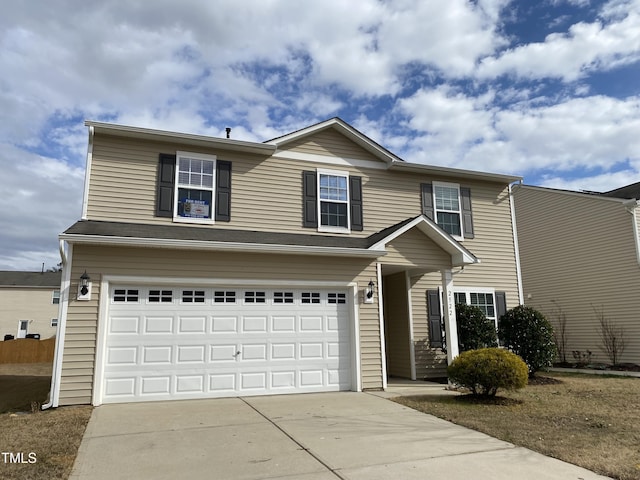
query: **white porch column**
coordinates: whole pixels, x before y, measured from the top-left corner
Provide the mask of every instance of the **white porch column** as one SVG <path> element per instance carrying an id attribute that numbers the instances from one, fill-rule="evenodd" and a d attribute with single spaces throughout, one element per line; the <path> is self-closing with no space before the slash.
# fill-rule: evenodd
<path id="1" fill-rule="evenodd" d="M 459 352 L 457 330 L 454 295 L 453 290 L 453 276 L 451 270 L 442 270 L 443 305 L 444 322 L 445 328 L 447 355 L 448 364 L 450 365 L 454 358 L 458 356 Z"/>

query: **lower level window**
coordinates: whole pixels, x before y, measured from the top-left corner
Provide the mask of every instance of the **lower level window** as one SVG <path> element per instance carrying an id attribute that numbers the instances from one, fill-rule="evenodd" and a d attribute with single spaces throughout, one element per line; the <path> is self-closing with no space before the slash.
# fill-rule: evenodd
<path id="1" fill-rule="evenodd" d="M 460 303 L 475 306 L 481 309 L 487 318 L 492 320 L 497 323 L 494 292 L 482 292 L 471 290 L 465 290 L 463 291 L 454 291 L 454 298 L 456 304 Z"/>
<path id="2" fill-rule="evenodd" d="M 52 320 L 51 318 L 51 327 L 57 327 L 58 325 L 58 320 L 57 318 L 53 318 Z"/>

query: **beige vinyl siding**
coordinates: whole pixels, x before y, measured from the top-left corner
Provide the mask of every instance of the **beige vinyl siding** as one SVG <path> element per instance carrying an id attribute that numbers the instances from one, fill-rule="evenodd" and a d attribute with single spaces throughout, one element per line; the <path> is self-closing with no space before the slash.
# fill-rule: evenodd
<path id="1" fill-rule="evenodd" d="M 386 350 L 388 375 L 403 378 L 411 378 L 411 367 L 409 345 L 409 317 L 406 280 L 404 271 L 396 274 L 383 277 L 383 288 L 385 301 L 384 306 Z"/>
<path id="2" fill-rule="evenodd" d="M 381 260 L 383 264 L 387 264 L 417 267 L 425 268 L 427 266 L 434 269 L 451 268 L 451 256 L 444 251 L 423 233 L 416 228 L 413 228 L 394 239 L 386 245 L 387 254 Z"/>
<path id="3" fill-rule="evenodd" d="M 102 275 L 117 275 L 160 278 L 279 280 L 296 281 L 309 281 L 358 282 L 359 290 L 365 288 L 371 278 L 375 278 L 375 264 L 367 260 L 308 256 L 298 256 L 154 249 L 101 247 L 75 245 L 74 250 L 71 292 L 77 291 L 77 280 L 86 268 L 93 283 L 92 301 L 87 302 L 77 301 L 73 295 L 69 305 L 61 382 L 60 405 L 83 404 L 91 402 L 99 310 L 99 286 Z M 362 384 L 363 389 L 374 389 L 382 387 L 380 336 L 377 304 L 358 304 Z"/>
<path id="4" fill-rule="evenodd" d="M 228 228 L 326 235 L 310 228 L 302 228 L 302 172 L 322 167 L 343 170 L 362 177 L 364 231 L 352 232 L 351 236 L 367 236 L 421 213 L 420 183 L 439 181 L 458 183 L 471 189 L 475 238 L 463 240 L 464 246 L 481 259 L 482 264 L 468 267 L 464 274 L 473 285 L 483 285 L 489 277 L 504 285 L 501 289 L 507 291 L 509 304 L 517 304 L 517 282 L 507 185 L 488 182 L 469 181 L 452 178 L 368 168 L 338 167 L 334 165 L 227 152 L 162 143 L 156 143 L 103 135 L 95 135 L 88 205 L 88 219 L 148 223 L 172 224 L 172 219 L 155 217 L 156 176 L 159 153 L 173 153 L 182 149 L 199 153 L 216 154 L 219 159 L 232 161 L 232 182 L 231 221 L 200 226 L 204 228 Z M 360 148 L 335 131 L 324 131 L 305 139 L 309 145 L 323 144 L 322 136 L 331 136 L 337 144 L 342 138 L 343 147 L 324 147 L 334 152 Z"/>
<path id="5" fill-rule="evenodd" d="M 593 361 L 609 363 L 609 359 L 600 348 L 599 324 L 593 309 L 603 309 L 606 316 L 624 328 L 626 347 L 621 362 L 640 363 L 640 322 L 637 315 L 640 310 L 640 268 L 637 261 L 632 216 L 620 202 L 601 197 L 523 186 L 515 190 L 517 221 L 525 299 L 527 304 L 543 312 L 557 326 L 557 314 L 559 307 L 567 315 L 568 361 L 573 361 L 571 351 L 593 351 Z"/>
<path id="6" fill-rule="evenodd" d="M 326 129 L 317 133 L 310 137 L 304 137 L 294 142 L 288 143 L 283 150 L 308 154 L 326 156 L 331 156 L 346 159 L 369 160 L 377 162 L 382 162 L 364 149 L 356 144 L 346 139 L 346 137 L 335 130 L 331 129 Z"/>
<path id="7" fill-rule="evenodd" d="M 51 319 L 58 318 L 59 305 L 52 303 L 53 291 L 60 288 L 46 287 L 42 288 L 30 287 L 1 287 L 0 292 L 0 341 L 7 333 L 17 337 L 18 329 L 20 320 L 29 320 L 27 334 L 40 334 L 40 338 L 45 339 L 56 335 L 57 328 L 51 326 Z"/>

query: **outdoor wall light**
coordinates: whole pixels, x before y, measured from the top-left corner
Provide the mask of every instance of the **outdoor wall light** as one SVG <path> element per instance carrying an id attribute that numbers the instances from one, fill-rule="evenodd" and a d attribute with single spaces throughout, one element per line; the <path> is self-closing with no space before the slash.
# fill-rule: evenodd
<path id="1" fill-rule="evenodd" d="M 91 284 L 90 280 L 91 280 L 85 269 L 85 271 L 80 277 L 80 281 L 78 285 L 78 294 L 77 299 L 86 301 L 91 299 Z"/>
<path id="2" fill-rule="evenodd" d="M 364 303 L 373 303 L 374 301 L 375 285 L 374 283 L 371 279 L 370 281 L 365 289 L 364 294 Z"/>

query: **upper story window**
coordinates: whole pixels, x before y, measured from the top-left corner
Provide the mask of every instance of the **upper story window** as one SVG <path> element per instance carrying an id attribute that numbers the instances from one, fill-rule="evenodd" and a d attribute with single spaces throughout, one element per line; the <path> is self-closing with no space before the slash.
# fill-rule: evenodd
<path id="1" fill-rule="evenodd" d="M 422 209 L 423 215 L 436 222 L 440 228 L 458 240 L 465 238 L 474 238 L 474 230 L 470 189 L 454 183 L 441 182 L 421 183 Z"/>
<path id="2" fill-rule="evenodd" d="M 347 184 L 348 184 L 348 174 L 344 174 L 339 172 L 319 171 L 318 174 L 319 190 L 319 230 L 326 230 L 340 229 L 349 230 L 349 200 Z"/>
<path id="3" fill-rule="evenodd" d="M 156 201 L 156 216 L 172 218 L 176 222 L 203 223 L 214 223 L 214 221 L 223 221 L 227 222 L 231 220 L 231 162 L 223 160 L 218 160 L 217 156 L 178 151 L 176 155 L 168 154 L 159 154 L 158 177 Z"/>
<path id="4" fill-rule="evenodd" d="M 178 151 L 177 160 L 176 203 L 174 215 L 174 219 L 186 219 L 207 222 L 212 220 L 214 189 L 215 156 L 197 155 Z"/>
<path id="5" fill-rule="evenodd" d="M 60 302 L 60 291 L 58 290 L 54 290 L 52 293 L 52 304 L 59 304 Z"/>
<path id="6" fill-rule="evenodd" d="M 317 169 L 317 171 L 303 171 L 303 227 L 314 228 L 321 232 L 346 233 L 363 230 L 362 205 L 362 177 L 351 175 L 347 172 L 335 170 Z"/>
<path id="7" fill-rule="evenodd" d="M 437 183 L 434 182 L 433 187 L 435 212 L 437 224 L 444 230 L 451 235 L 455 237 L 462 237 L 462 229 L 460 201 L 460 192 L 457 184 Z"/>

